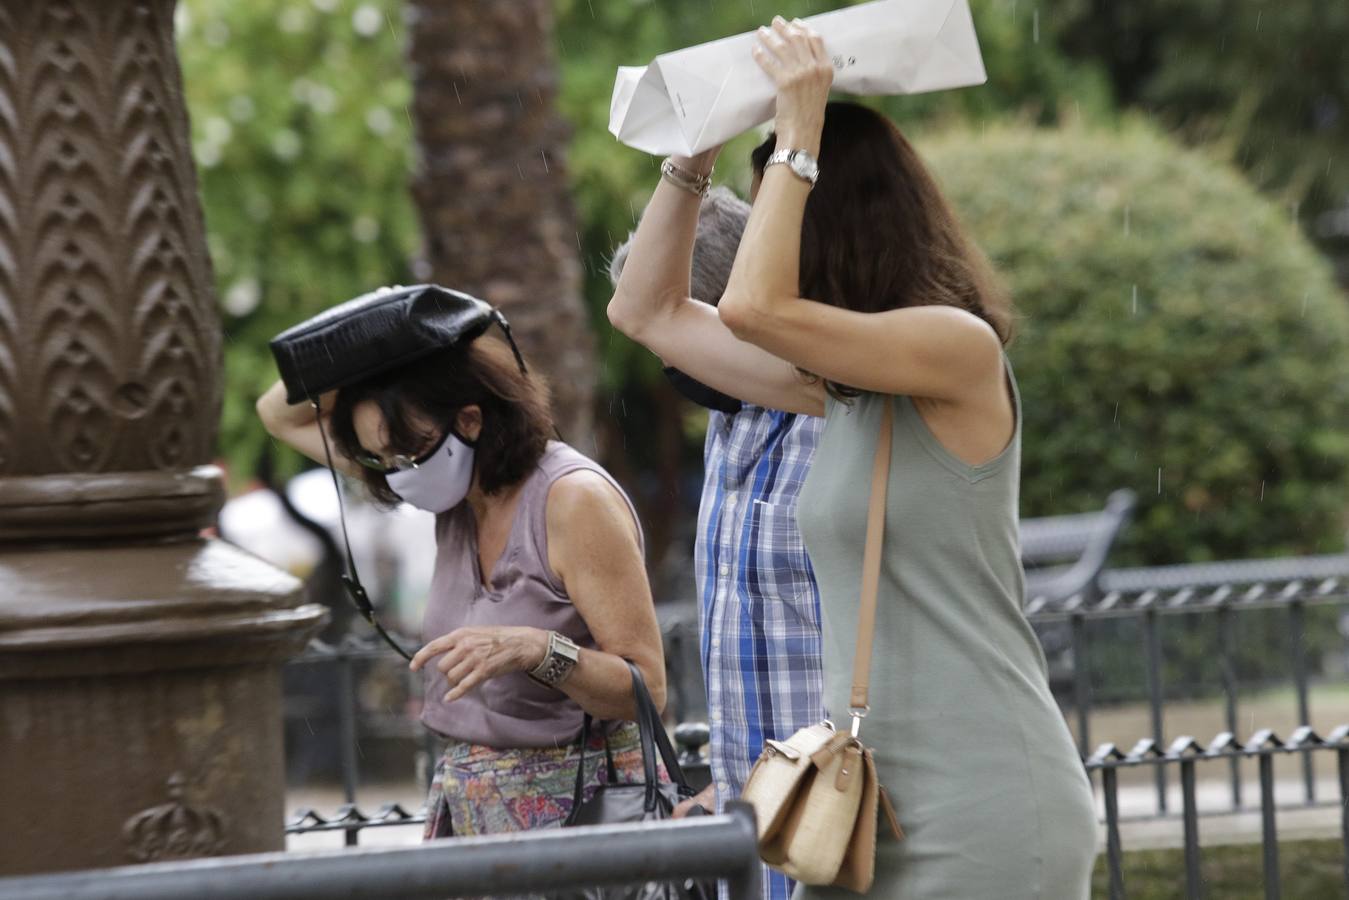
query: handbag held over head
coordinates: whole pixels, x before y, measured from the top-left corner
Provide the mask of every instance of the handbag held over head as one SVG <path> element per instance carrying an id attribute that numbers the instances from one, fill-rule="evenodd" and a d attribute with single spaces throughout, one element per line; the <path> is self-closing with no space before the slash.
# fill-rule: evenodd
<path id="1" fill-rule="evenodd" d="M 897 840 L 904 837 L 892 805 L 878 778 L 871 750 L 860 741 L 860 725 L 867 712 L 870 663 L 873 642 L 891 448 L 892 402 L 887 396 L 874 461 L 863 564 L 857 640 L 849 708 L 852 724 L 850 732 L 838 732 L 829 720 L 799 730 L 786 741 L 768 740 L 743 789 L 742 798 L 755 808 L 762 861 L 806 885 L 831 885 L 866 894 L 874 879 L 878 808 L 883 810 Z"/>

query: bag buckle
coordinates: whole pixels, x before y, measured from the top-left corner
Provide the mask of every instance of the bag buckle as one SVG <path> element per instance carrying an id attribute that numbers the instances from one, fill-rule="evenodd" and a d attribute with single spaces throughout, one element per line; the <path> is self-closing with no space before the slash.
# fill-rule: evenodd
<path id="1" fill-rule="evenodd" d="M 850 706 L 848 712 L 851 718 L 851 737 L 858 738 L 862 719 L 866 717 L 869 711 L 869 706 L 864 706 L 858 707 L 854 706 Z"/>

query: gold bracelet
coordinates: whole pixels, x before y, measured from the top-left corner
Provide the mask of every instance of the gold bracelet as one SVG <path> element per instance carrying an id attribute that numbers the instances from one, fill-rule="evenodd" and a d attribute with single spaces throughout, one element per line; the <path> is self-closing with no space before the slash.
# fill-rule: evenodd
<path id="1" fill-rule="evenodd" d="M 666 158 L 661 165 L 661 172 L 663 179 L 681 189 L 700 197 L 706 195 L 711 185 L 711 173 L 700 175 L 686 170 L 676 165 L 671 158 Z"/>

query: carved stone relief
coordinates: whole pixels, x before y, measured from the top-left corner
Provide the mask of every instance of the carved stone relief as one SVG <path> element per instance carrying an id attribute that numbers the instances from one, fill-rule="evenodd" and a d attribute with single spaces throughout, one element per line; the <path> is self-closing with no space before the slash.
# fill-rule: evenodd
<path id="1" fill-rule="evenodd" d="M 193 807 L 184 803 L 184 777 L 175 771 L 169 778 L 167 784 L 170 802 L 147 809 L 130 817 L 122 828 L 129 858 L 137 862 L 151 862 L 172 859 L 181 859 L 220 854 L 224 850 L 227 820 L 221 812 L 209 806 Z"/>
<path id="2" fill-rule="evenodd" d="M 68 0 L 0 0 L 0 476 L 182 468 L 210 460 L 218 411 L 219 328 L 173 41 L 173 0 L 117 0 L 97 3 Z"/>

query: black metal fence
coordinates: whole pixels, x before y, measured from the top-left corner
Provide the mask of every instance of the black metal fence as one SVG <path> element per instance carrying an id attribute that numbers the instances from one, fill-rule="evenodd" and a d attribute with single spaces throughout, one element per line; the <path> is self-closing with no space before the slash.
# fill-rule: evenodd
<path id="1" fill-rule="evenodd" d="M 1105 810 L 1106 855 L 1112 898 L 1125 897 L 1121 825 L 1143 819 L 1175 822 L 1184 851 L 1188 898 L 1204 895 L 1200 871 L 1200 820 L 1211 816 L 1259 809 L 1266 897 L 1279 897 L 1277 813 L 1282 810 L 1340 806 L 1339 838 L 1348 842 L 1349 792 L 1349 727 L 1338 727 L 1324 740 L 1310 728 L 1312 665 L 1306 646 L 1307 610 L 1316 606 L 1349 604 L 1349 555 L 1106 571 L 1091 590 L 1067 597 L 1031 597 L 1026 610 L 1034 623 L 1068 623 L 1072 674 L 1070 710 L 1087 770 L 1092 774 Z M 341 830 L 348 844 L 356 844 L 363 829 L 419 824 L 423 813 L 387 803 L 372 811 L 356 805 L 360 777 L 355 669 L 377 659 L 396 665 L 396 658 L 373 642 L 348 640 L 337 646 L 316 645 L 293 666 L 326 666 L 340 689 L 339 726 L 345 805 L 330 815 L 311 809 L 299 809 L 286 824 L 290 834 Z M 1168 743 L 1161 635 L 1178 616 L 1215 616 L 1217 641 L 1209 657 L 1219 676 L 1226 731 L 1203 747 L 1187 736 Z M 1302 725 L 1285 743 L 1270 731 L 1259 731 L 1244 743 L 1237 741 L 1241 678 L 1233 636 L 1236 616 L 1255 610 L 1274 610 L 1286 618 L 1289 682 L 1293 688 L 1293 713 Z M 1087 672 L 1095 633 L 1104 621 L 1131 617 L 1139 623 L 1142 639 L 1138 660 L 1146 675 L 1146 696 L 1151 732 L 1125 753 L 1112 744 L 1091 746 L 1092 718 L 1096 708 Z M 1122 815 L 1119 800 L 1120 769 L 1153 770 L 1156 806 L 1147 814 Z M 1210 766 L 1224 766 L 1230 799 L 1227 809 L 1199 808 L 1195 791 L 1197 773 Z M 1274 759 L 1280 755 L 1301 757 L 1303 780 L 1298 803 L 1276 805 Z M 1334 763 L 1340 779 L 1336 796 L 1318 798 L 1315 771 L 1317 757 Z M 1254 765 L 1258 773 L 1259 801 L 1243 797 L 1242 767 Z M 1177 811 L 1168 803 L 1168 784 L 1179 778 L 1181 805 Z M 435 747 L 423 742 L 422 777 L 427 781 Z M 1349 865 L 1344 873 L 1349 891 Z"/>
<path id="2" fill-rule="evenodd" d="M 1178 769 L 1181 783 L 1185 892 L 1187 900 L 1205 897 L 1205 883 L 1202 875 L 1200 841 L 1200 816 L 1196 795 L 1196 767 L 1223 759 L 1235 764 L 1247 758 L 1258 762 L 1260 798 L 1262 870 L 1265 900 L 1278 900 L 1281 896 L 1281 886 L 1273 759 L 1279 754 L 1300 754 L 1309 763 L 1315 755 L 1334 756 L 1338 774 L 1339 788 L 1337 801 L 1325 805 L 1339 805 L 1339 836 L 1342 845 L 1344 892 L 1349 894 L 1349 725 L 1340 725 L 1324 740 L 1308 727 L 1299 728 L 1286 743 L 1268 730 L 1262 730 L 1242 744 L 1229 732 L 1221 733 L 1205 747 L 1188 737 L 1180 737 L 1165 749 L 1146 739 L 1126 753 L 1108 743 L 1103 745 L 1086 761 L 1088 772 L 1099 774 L 1106 814 L 1106 852 L 1110 900 L 1124 900 L 1126 893 L 1118 800 L 1118 772 L 1121 768 L 1149 767 L 1161 774 L 1169 768 Z"/>
<path id="3" fill-rule="evenodd" d="M 1310 693 L 1311 673 L 1306 636 L 1308 608 L 1349 603 L 1349 554 L 1115 570 L 1102 573 L 1096 589 L 1062 598 L 1031 597 L 1025 610 L 1033 623 L 1067 622 L 1070 628 L 1071 704 L 1079 750 L 1085 760 L 1092 755 L 1092 717 L 1094 702 L 1090 679 L 1093 627 L 1106 620 L 1135 619 L 1141 626 L 1140 662 L 1146 674 L 1146 696 L 1152 733 L 1145 737 L 1157 746 L 1166 746 L 1165 694 L 1161 634 L 1164 622 L 1183 616 L 1216 616 L 1217 645 L 1207 657 L 1218 671 L 1224 708 L 1224 729 L 1239 734 L 1240 681 L 1235 634 L 1236 616 L 1256 610 L 1276 610 L 1286 617 L 1289 680 L 1293 688 L 1295 721 L 1303 727 L 1311 723 Z M 1155 766 L 1156 812 L 1168 814 L 1167 767 Z M 1314 762 L 1310 755 L 1303 755 L 1304 802 L 1316 802 Z M 1242 807 L 1240 761 L 1234 756 L 1229 761 L 1232 807 Z"/>

